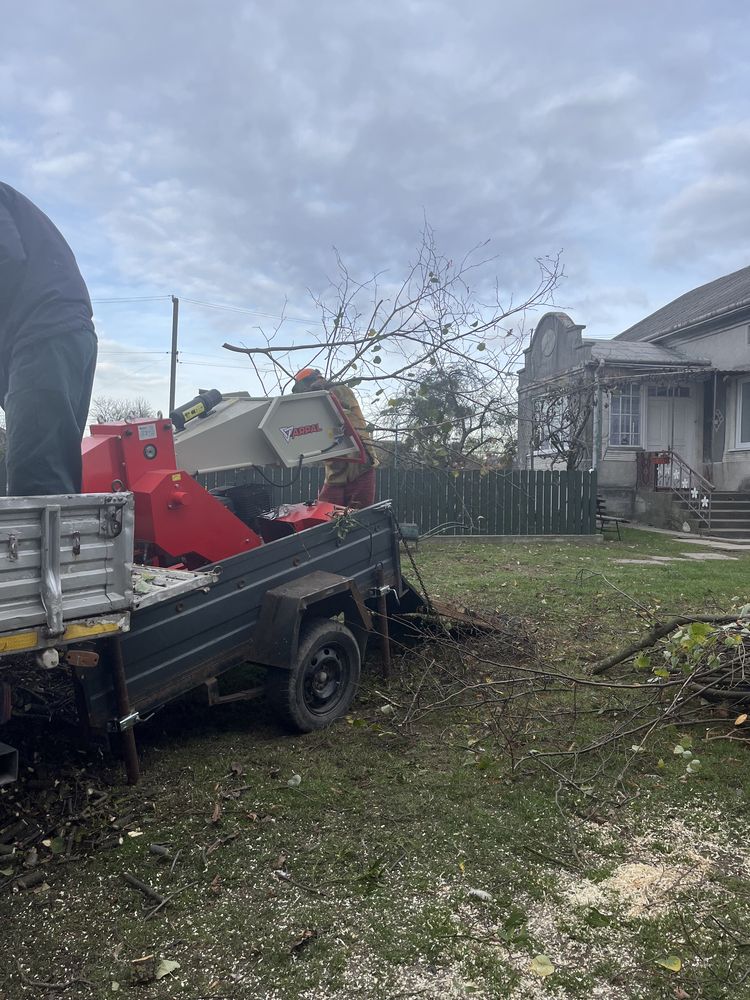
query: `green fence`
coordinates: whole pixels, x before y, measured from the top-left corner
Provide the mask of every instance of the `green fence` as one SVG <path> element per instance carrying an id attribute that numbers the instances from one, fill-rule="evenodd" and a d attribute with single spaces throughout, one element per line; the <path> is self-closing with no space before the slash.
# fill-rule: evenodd
<path id="1" fill-rule="evenodd" d="M 595 531 L 596 499 L 596 472 L 583 472 L 510 470 L 485 472 L 471 471 L 454 475 L 431 469 L 408 470 L 388 467 L 378 469 L 377 499 L 392 499 L 396 516 L 401 522 L 417 524 L 421 533 L 439 530 L 443 533 L 504 535 L 591 534 Z M 266 483 L 274 505 L 304 501 L 315 497 L 322 485 L 323 469 L 316 466 L 294 471 L 275 468 L 240 470 L 202 476 L 201 480 L 208 489 L 242 483 Z"/>

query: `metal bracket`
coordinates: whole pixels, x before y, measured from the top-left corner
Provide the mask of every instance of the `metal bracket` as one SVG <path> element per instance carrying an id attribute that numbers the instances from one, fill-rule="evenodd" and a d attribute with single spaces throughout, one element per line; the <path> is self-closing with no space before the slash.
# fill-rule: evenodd
<path id="1" fill-rule="evenodd" d="M 66 664 L 73 667 L 82 668 L 92 668 L 98 665 L 100 658 L 99 653 L 93 650 L 77 649 L 69 649 L 66 653 L 64 659 Z"/>
<path id="2" fill-rule="evenodd" d="M 245 700 L 252 700 L 262 696 L 266 690 L 266 686 L 262 685 L 225 695 L 219 694 L 218 677 L 210 677 L 204 682 L 207 698 L 207 702 L 209 706 L 215 706 Z"/>
<path id="3" fill-rule="evenodd" d="M 135 711 L 119 719 L 110 720 L 107 724 L 107 730 L 110 732 L 124 732 L 133 728 L 138 722 L 142 721 L 139 712 Z"/>
<path id="4" fill-rule="evenodd" d="M 12 533 L 8 537 L 8 559 L 12 561 L 18 561 L 18 537 Z"/>
<path id="5" fill-rule="evenodd" d="M 104 504 L 99 511 L 99 533 L 104 536 L 113 538 L 117 537 L 121 534 L 123 527 L 123 518 L 124 502 L 122 498 L 114 496 L 106 499 Z"/>

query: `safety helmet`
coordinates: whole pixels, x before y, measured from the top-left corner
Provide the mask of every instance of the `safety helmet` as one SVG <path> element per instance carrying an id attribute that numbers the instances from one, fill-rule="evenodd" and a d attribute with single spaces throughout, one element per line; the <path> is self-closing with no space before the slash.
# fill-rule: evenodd
<path id="1" fill-rule="evenodd" d="M 294 379 L 294 384 L 292 388 L 292 393 L 303 392 L 308 388 L 310 383 L 315 380 L 323 377 L 320 371 L 316 369 L 307 367 L 302 369 L 295 374 Z"/>

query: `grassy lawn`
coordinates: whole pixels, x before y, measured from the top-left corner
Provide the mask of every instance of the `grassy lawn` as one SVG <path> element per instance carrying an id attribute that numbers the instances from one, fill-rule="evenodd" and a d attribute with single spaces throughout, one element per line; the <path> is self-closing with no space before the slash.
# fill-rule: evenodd
<path id="1" fill-rule="evenodd" d="M 418 558 L 431 594 L 483 609 L 496 609 L 531 622 L 545 640 L 553 644 L 555 657 L 601 655 L 643 632 L 643 609 L 667 617 L 680 614 L 722 612 L 731 604 L 747 600 L 750 554 L 709 549 L 662 534 L 623 528 L 621 543 L 609 535 L 603 544 L 586 546 L 533 544 L 495 545 L 465 543 L 459 547 L 424 546 Z M 702 552 L 734 557 L 727 560 L 700 561 L 691 557 Z M 676 560 L 642 565 L 655 557 Z M 621 560 L 636 560 L 622 565 Z"/>
<path id="2" fill-rule="evenodd" d="M 416 560 L 431 595 L 495 615 L 524 637 L 517 654 L 500 638 L 441 634 L 399 652 L 389 687 L 378 678 L 376 658 L 350 717 L 328 731 L 304 737 L 285 736 L 257 707 L 225 706 L 208 715 L 189 701 L 163 711 L 141 735 L 145 779 L 137 789 L 111 789 L 113 815 L 133 814 L 120 843 L 64 862 L 49 852 L 46 883 L 35 890 L 0 894 L 0 1000 L 53 996 L 99 998 L 116 996 L 344 1000 L 348 998 L 625 998 L 697 1000 L 750 996 L 750 850 L 747 845 L 748 748 L 745 742 L 710 737 L 742 732 L 708 705 L 701 725 L 659 728 L 637 752 L 621 739 L 563 765 L 543 752 L 601 741 L 634 710 L 636 691 L 562 687 L 556 673 L 583 675 L 585 663 L 627 643 L 647 626 L 648 615 L 722 610 L 748 601 L 750 553 L 731 560 L 701 562 L 681 557 L 701 549 L 661 535 L 632 531 L 601 545 L 424 545 Z M 150 955 L 180 964 L 158 981 L 132 987 L 133 960 Z M 148 921 L 143 916 L 154 907 L 121 880 L 128 871 L 174 900 Z M 513 667 L 550 671 L 536 695 L 513 698 L 520 682 Z M 78 766 L 67 752 L 46 748 L 34 771 Z M 702 768 L 689 777 L 678 744 L 700 758 Z M 644 564 L 617 561 L 669 555 L 681 561 Z M 166 844 L 176 864 L 148 852 L 153 843 Z M 625 667 L 615 675 L 625 683 L 635 676 Z M 0 858 L 6 873 L 20 860 Z"/>

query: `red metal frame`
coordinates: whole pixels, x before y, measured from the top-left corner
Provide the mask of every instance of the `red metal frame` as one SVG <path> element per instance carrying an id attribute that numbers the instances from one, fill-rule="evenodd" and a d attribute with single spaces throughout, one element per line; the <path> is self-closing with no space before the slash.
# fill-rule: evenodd
<path id="1" fill-rule="evenodd" d="M 131 490 L 135 500 L 136 540 L 141 558 L 148 563 L 167 566 L 177 563 L 192 569 L 256 548 L 264 543 L 263 537 L 238 518 L 221 502 L 176 464 L 172 423 L 166 420 L 139 419 L 129 422 L 93 425 L 90 436 L 83 441 L 83 493 Z M 268 523 L 289 525 L 288 533 L 328 522 L 341 508 L 325 502 L 287 506 L 283 514 Z M 343 411 L 341 416 L 347 427 L 351 426 Z"/>

